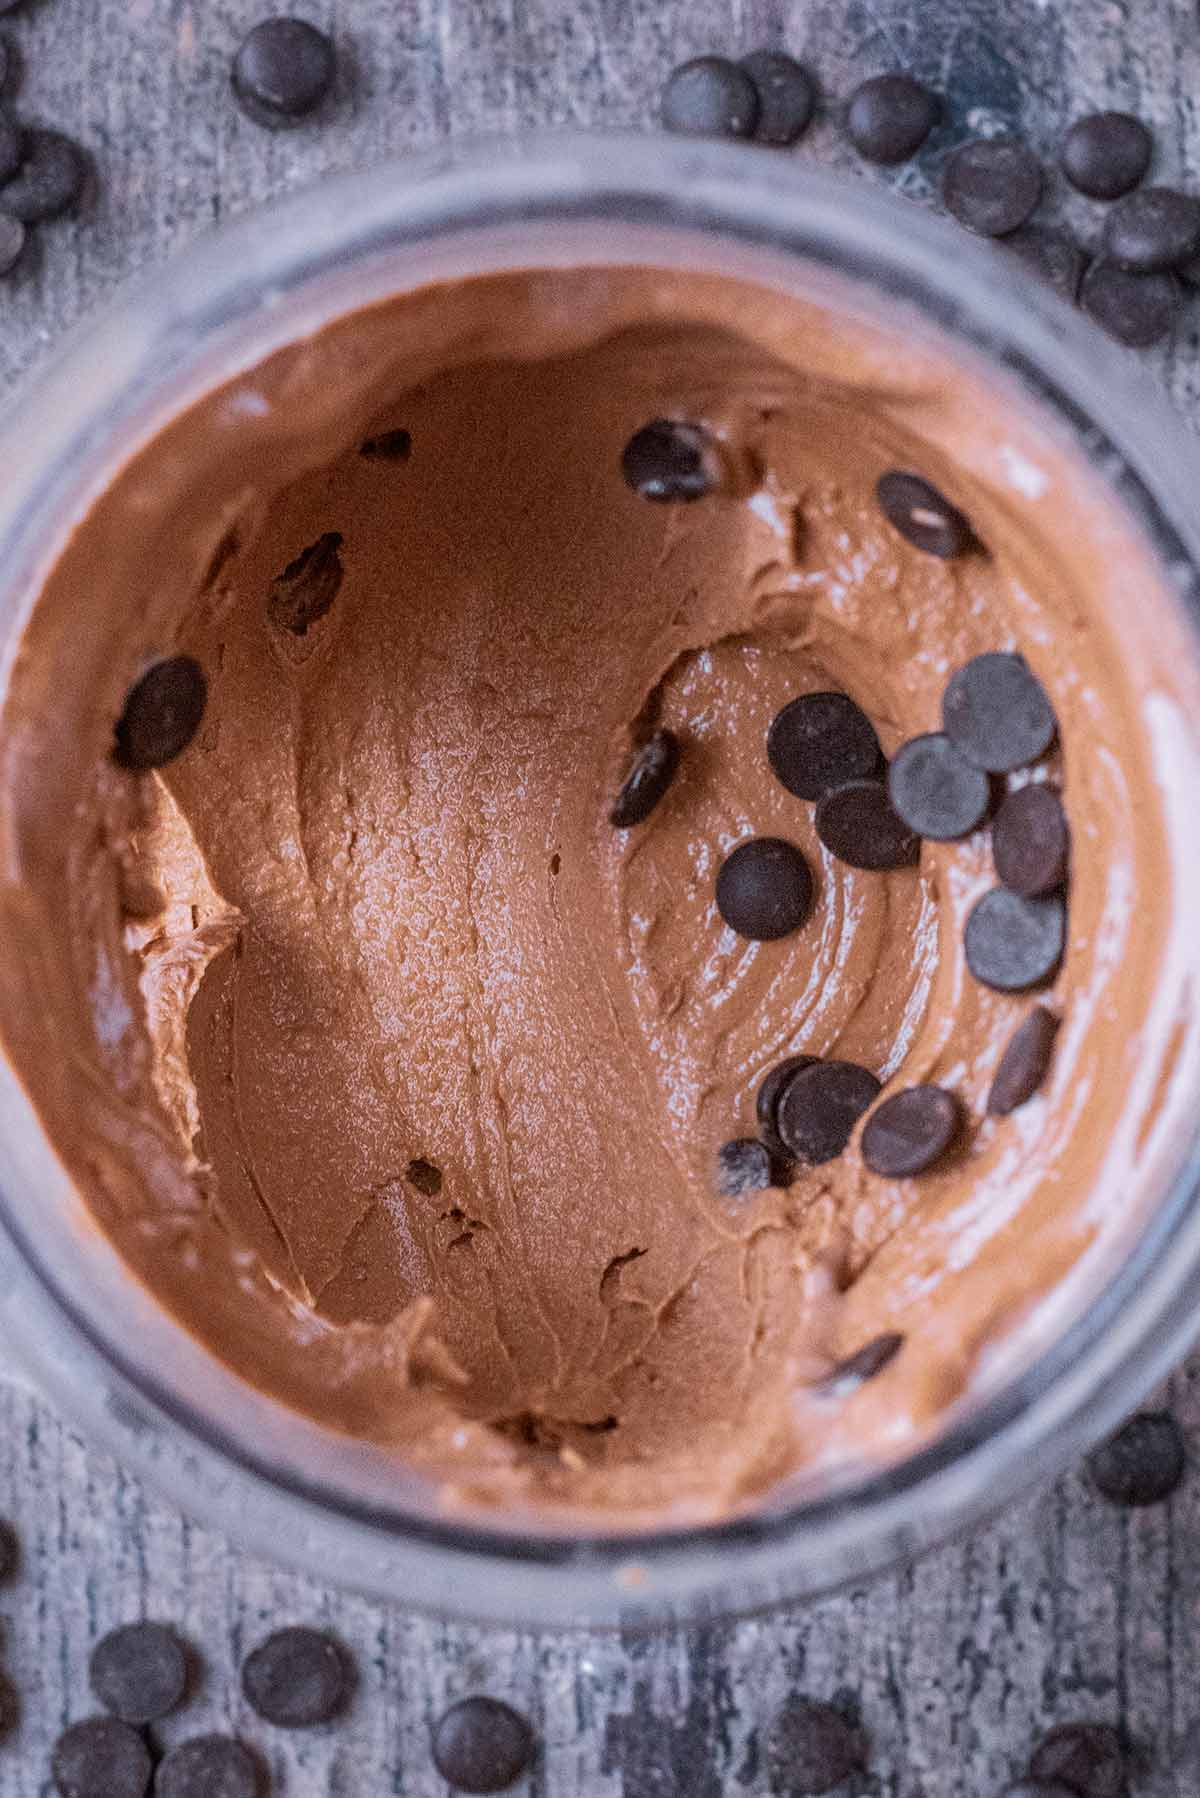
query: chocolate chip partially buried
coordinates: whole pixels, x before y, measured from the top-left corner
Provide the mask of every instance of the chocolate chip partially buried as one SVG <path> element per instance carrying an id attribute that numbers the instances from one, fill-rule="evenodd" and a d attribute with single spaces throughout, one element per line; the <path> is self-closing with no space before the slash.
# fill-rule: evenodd
<path id="1" fill-rule="evenodd" d="M 893 470 L 881 475 L 876 486 L 877 500 L 888 522 L 916 548 L 942 559 L 953 559 L 968 553 L 977 543 L 968 519 L 931 483 L 911 471 Z"/>
<path id="2" fill-rule="evenodd" d="M 1114 204 L 1105 218 L 1103 242 L 1106 258 L 1128 271 L 1140 273 L 1162 272 L 1185 262 L 1200 249 L 1200 200 L 1177 190 L 1161 186 L 1140 189 Z"/>
<path id="3" fill-rule="evenodd" d="M 87 1719 L 70 1727 L 58 1740 L 52 1754 L 52 1773 L 59 1798 L 143 1798 L 149 1786 L 153 1762 L 145 1742 L 135 1728 L 112 1717 Z"/>
<path id="4" fill-rule="evenodd" d="M 1168 1412 L 1144 1412 L 1136 1415 L 1088 1457 L 1087 1466 L 1092 1480 L 1098 1491 L 1113 1504 L 1123 1507 L 1141 1507 L 1162 1502 L 1178 1488 L 1186 1469 L 1186 1452 L 1180 1427 Z"/>
<path id="5" fill-rule="evenodd" d="M 987 1110 L 990 1115 L 1006 1116 L 1027 1102 L 1040 1088 L 1049 1067 L 1060 1020 L 1043 1006 L 1035 1006 L 1010 1039 L 1003 1053 L 988 1096 Z"/>
<path id="6" fill-rule="evenodd" d="M 251 1707 L 269 1722 L 285 1728 L 307 1727 L 328 1721 L 341 1710 L 347 1695 L 347 1669 L 338 1645 L 325 1633 L 303 1627 L 291 1627 L 275 1632 L 248 1656 L 242 1667 L 242 1690 Z"/>
<path id="7" fill-rule="evenodd" d="M 758 142 L 777 147 L 787 147 L 798 141 L 810 124 L 815 108 L 817 96 L 816 84 L 803 66 L 784 52 L 762 49 L 743 58 L 740 66 L 751 79 L 758 93 L 759 109 L 754 136 Z"/>
<path id="8" fill-rule="evenodd" d="M 708 55 L 693 59 L 674 69 L 664 86 L 659 110 L 663 125 L 672 132 L 690 135 L 736 138 L 752 136 L 758 119 L 760 104 L 758 90 L 747 70 L 722 56 Z"/>
<path id="9" fill-rule="evenodd" d="M 1153 149 L 1152 135 L 1142 121 L 1127 113 L 1109 110 L 1088 115 L 1073 123 L 1064 140 L 1061 157 L 1063 172 L 1074 187 L 1091 198 L 1110 201 L 1120 198 L 1138 185 L 1148 170 Z"/>
<path id="10" fill-rule="evenodd" d="M 771 768 L 782 785 L 795 796 L 810 801 L 819 800 L 829 789 L 855 779 L 877 777 L 883 760 L 879 742 L 871 721 L 847 694 L 836 691 L 825 691 L 801 695 L 780 710 L 771 723 L 767 737 L 767 755 Z"/>
<path id="11" fill-rule="evenodd" d="M 852 94 L 846 110 L 846 130 L 856 150 L 867 160 L 884 165 L 893 165 L 909 158 L 920 148 L 937 122 L 940 108 L 937 95 L 907 74 L 891 73 L 867 79 Z"/>
<path id="12" fill-rule="evenodd" d="M 628 486 L 642 498 L 657 503 L 691 503 L 710 495 L 721 485 L 720 457 L 708 433 L 697 425 L 677 420 L 655 419 L 634 433 L 624 448 L 621 459 L 622 476 Z"/>
<path id="13" fill-rule="evenodd" d="M 476 1695 L 449 1706 L 436 1724 L 433 1737 L 433 1758 L 439 1774 L 457 1791 L 485 1794 L 506 1790 L 527 1770 L 533 1760 L 535 1741 L 529 1722 L 508 1705 L 488 1696 Z"/>
<path id="14" fill-rule="evenodd" d="M 767 1768 L 771 1792 L 799 1795 L 821 1795 L 833 1792 L 866 1766 L 867 1746 L 863 1732 L 832 1705 L 795 1694 L 788 1698 L 768 1731 L 766 1746 Z"/>
<path id="15" fill-rule="evenodd" d="M 1038 760 L 1053 742 L 1058 727 L 1048 697 L 1022 656 L 1006 652 L 988 652 L 975 657 L 951 677 L 943 698 L 943 726 L 956 748 L 972 765 L 990 772 L 1009 772 Z"/>
<path id="16" fill-rule="evenodd" d="M 397 428 L 364 440 L 360 446 L 360 455 L 369 460 L 392 462 L 403 462 L 410 459 L 412 448 L 411 432 L 403 428 Z"/>
<path id="17" fill-rule="evenodd" d="M 792 1076 L 805 1068 L 816 1065 L 818 1058 L 806 1055 L 796 1055 L 784 1059 L 769 1071 L 760 1084 L 756 1097 L 756 1114 L 763 1140 L 769 1151 L 777 1155 L 787 1155 L 788 1151 L 779 1133 L 777 1115 L 779 1102 Z"/>
<path id="18" fill-rule="evenodd" d="M 273 130 L 296 127 L 317 111 L 332 90 L 336 73 L 336 55 L 331 39 L 308 22 L 288 17 L 276 17 L 258 23 L 245 37 L 236 55 L 232 72 L 232 89 L 241 108 L 256 124 Z"/>
<path id="19" fill-rule="evenodd" d="M 819 1165 L 836 1158 L 846 1149 L 858 1120 L 874 1102 L 880 1092 L 880 1082 L 869 1070 L 848 1061 L 824 1060 L 796 1073 L 787 1083 L 776 1107 L 777 1128 L 787 1150 L 795 1159 L 809 1165 Z"/>
<path id="20" fill-rule="evenodd" d="M 991 784 L 987 774 L 966 761 L 944 733 L 931 733 L 910 740 L 898 749 L 889 766 L 887 784 L 890 801 L 899 818 L 920 836 L 940 841 L 956 840 L 972 832 L 985 819 L 991 800 Z"/>
<path id="21" fill-rule="evenodd" d="M 1009 794 L 1000 806 L 992 827 L 992 848 L 996 871 L 1002 885 L 1029 898 L 1051 891 L 1065 880 L 1069 856 L 1069 825 L 1057 790 L 1042 784 L 1030 784 Z"/>
<path id="22" fill-rule="evenodd" d="M 744 938 L 760 941 L 777 940 L 802 927 L 812 910 L 814 892 L 812 876 L 806 859 L 796 846 L 779 838 L 753 838 L 737 847 L 725 860 L 717 875 L 715 896 L 718 911 L 726 924 Z"/>
<path id="23" fill-rule="evenodd" d="M 191 1739 L 172 1749 L 159 1766 L 155 1781 L 154 1798 L 258 1798 L 260 1783 L 257 1763 L 248 1749 L 235 1739 L 214 1734 Z"/>
<path id="24" fill-rule="evenodd" d="M 668 791 L 678 766 L 680 751 L 678 740 L 671 731 L 663 729 L 656 732 L 638 751 L 610 812 L 610 822 L 617 829 L 627 829 L 645 821 Z"/>
<path id="25" fill-rule="evenodd" d="M 165 1716 L 180 1703 L 186 1687 L 187 1669 L 184 1648 L 173 1630 L 157 1622 L 145 1621 L 125 1625 L 109 1633 L 94 1647 L 89 1664 L 90 1681 L 95 1695 L 110 1713 L 131 1724 L 145 1724 Z"/>
<path id="26" fill-rule="evenodd" d="M 156 663 L 132 686 L 116 728 L 114 758 L 123 767 L 142 771 L 166 766 L 189 745 L 202 722 L 207 696 L 207 684 L 201 665 L 190 656 L 177 656 Z"/>
<path id="27" fill-rule="evenodd" d="M 1128 1798 L 1129 1785 L 1126 1759 L 1117 1731 L 1104 1723 L 1079 1722 L 1060 1725 L 1048 1733 L 1036 1747 L 1030 1761 L 1029 1772 L 1033 1779 L 1048 1783 L 1058 1781 L 1079 1798 Z"/>
<path id="28" fill-rule="evenodd" d="M 1026 990 L 1047 981 L 1059 967 L 1066 941 L 1066 907 L 1058 896 L 1026 898 L 997 887 L 978 900 L 968 916 L 963 936 L 967 965 L 976 979 L 996 990 L 1010 992 Z"/>
<path id="29" fill-rule="evenodd" d="M 1092 264 L 1083 277 L 1080 292 L 1080 304 L 1090 317 L 1112 336 L 1131 348 L 1148 348 L 1169 336 L 1181 311 L 1183 297 L 1179 282 L 1172 273 L 1136 274 L 1120 268 L 1110 261 L 1100 260 Z"/>
<path id="30" fill-rule="evenodd" d="M 267 609 L 271 624 L 301 638 L 331 610 L 343 583 L 344 569 L 340 553 L 344 538 L 340 532 L 329 532 L 322 535 L 297 555 L 274 580 L 268 595 Z"/>
<path id="31" fill-rule="evenodd" d="M 1013 137 L 1002 137 L 969 141 L 950 157 L 943 172 L 942 193 L 947 210 L 964 226 L 981 235 L 1001 237 L 1019 228 L 1034 212 L 1042 193 L 1042 171 L 1037 159 L 1027 145 Z"/>
<path id="32" fill-rule="evenodd" d="M 915 864 L 919 857 L 919 840 L 896 813 L 881 781 L 866 780 L 847 783 L 828 792 L 817 805 L 815 820 L 818 837 L 831 854 L 849 866 L 870 871 L 885 871 Z"/>
<path id="33" fill-rule="evenodd" d="M 858 1350 L 837 1363 L 821 1383 L 821 1393 L 828 1397 L 838 1399 L 850 1396 L 863 1385 L 873 1379 L 889 1365 L 904 1345 L 904 1336 L 897 1332 L 887 1332 L 873 1339 Z"/>
<path id="34" fill-rule="evenodd" d="M 0 209 L 27 225 L 46 222 L 68 211 L 79 197 L 85 181 L 86 167 L 82 153 L 71 139 L 54 130 L 33 128 L 24 133 L 22 162 L 16 173 L 0 187 Z"/>
<path id="35" fill-rule="evenodd" d="M 1077 301 L 1087 262 L 1086 254 L 1067 232 L 1034 222 L 1026 225 L 1004 239 L 1001 247 L 1038 275 L 1066 300 L 1072 303 Z"/>
<path id="36" fill-rule="evenodd" d="M 733 1197 L 767 1189 L 774 1183 L 771 1155 L 767 1147 L 756 1138 L 740 1138 L 722 1144 L 717 1157 L 717 1185 L 719 1192 L 726 1196 Z"/>
<path id="37" fill-rule="evenodd" d="M 962 1127 L 962 1111 L 956 1095 L 936 1085 L 922 1084 L 891 1094 L 868 1118 L 862 1133 L 861 1146 L 864 1163 L 876 1174 L 893 1179 L 913 1177 L 931 1168 L 948 1150 Z"/>
<path id="38" fill-rule="evenodd" d="M 8 180 L 20 167 L 25 150 L 24 134 L 13 118 L 6 112 L 0 110 L 0 182 Z"/>

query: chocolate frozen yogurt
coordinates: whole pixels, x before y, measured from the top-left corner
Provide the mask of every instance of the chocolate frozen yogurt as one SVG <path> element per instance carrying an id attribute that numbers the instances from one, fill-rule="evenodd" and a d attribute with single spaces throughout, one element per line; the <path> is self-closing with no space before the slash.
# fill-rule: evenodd
<path id="1" fill-rule="evenodd" d="M 1124 1250 L 1169 1173 L 1195 1048 L 1196 674 L 1158 564 L 1102 484 L 997 375 L 835 307 L 727 278 L 620 266 L 517 272 L 431 287 L 335 321 L 182 413 L 92 503 L 31 606 L 3 705 L 0 1023 L 8 1054 L 89 1209 L 135 1273 L 184 1324 L 264 1395 L 393 1452 L 460 1503 L 660 1521 L 713 1516 L 909 1452 L 1058 1332 Z"/>

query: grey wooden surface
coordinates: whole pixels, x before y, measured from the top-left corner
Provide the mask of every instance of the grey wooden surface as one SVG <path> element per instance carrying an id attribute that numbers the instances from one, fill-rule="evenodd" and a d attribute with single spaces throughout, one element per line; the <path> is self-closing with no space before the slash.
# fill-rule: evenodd
<path id="1" fill-rule="evenodd" d="M 48 1747 L 59 1728 L 87 1710 L 86 1654 L 103 1628 L 143 1614 L 176 1620 L 202 1651 L 206 1667 L 196 1702 L 163 1732 L 169 1740 L 205 1727 L 238 1728 L 265 1753 L 275 1791 L 293 1798 L 433 1798 L 444 1791 L 428 1759 L 429 1724 L 445 1700 L 477 1688 L 508 1697 L 532 1715 L 545 1746 L 525 1792 L 562 1798 L 706 1798 L 789 1792 L 769 1756 L 771 1726 L 791 1693 L 853 1694 L 874 1742 L 872 1772 L 858 1790 L 875 1798 L 992 1798 L 1015 1771 L 1032 1736 L 1048 1723 L 1082 1714 L 1121 1723 L 1141 1746 L 1144 1798 L 1196 1798 L 1200 1791 L 1200 1469 L 1170 1507 L 1124 1517 L 1099 1504 L 1076 1475 L 1038 1493 L 988 1529 L 906 1572 L 793 1614 L 644 1639 L 486 1630 L 423 1620 L 270 1568 L 182 1517 L 78 1437 L 18 1384 L 0 1384 L 0 1509 L 17 1520 L 26 1548 L 21 1579 L 0 1591 L 0 1654 L 22 1693 L 23 1724 L 0 1752 L 1 1798 L 32 1798 L 47 1791 Z M 226 97 L 227 61 L 240 33 L 271 7 L 260 0 L 32 0 L 3 27 L 21 52 L 20 111 L 76 132 L 92 150 L 98 178 L 82 219 L 45 230 L 29 267 L 0 290 L 0 376 L 11 386 L 126 274 L 175 250 L 222 217 L 317 176 L 461 132 L 531 123 L 651 124 L 656 87 L 673 62 L 697 51 L 782 42 L 812 60 L 833 95 L 888 65 L 905 64 L 951 91 L 956 113 L 942 143 L 976 126 L 1017 125 L 1048 151 L 1071 113 L 1097 103 L 1129 104 L 1158 128 L 1161 170 L 1174 177 L 1200 166 L 1200 27 L 1195 0 L 599 0 L 296 0 L 296 11 L 336 31 L 349 71 L 335 115 L 321 127 L 274 139 L 241 119 Z M 238 1701 L 235 1672 L 240 1653 L 271 1625 L 304 1618 L 335 1628 L 356 1653 L 362 1678 L 351 1716 L 338 1728 L 290 1738 L 256 1723 Z M 1195 317 L 1156 363 L 1178 404 L 1192 405 L 1199 365 Z M 1200 1364 L 1174 1379 L 1171 1400 L 1200 1443 Z M 849 163 L 827 121 L 797 154 Z M 896 177 L 908 192 L 927 193 L 932 156 Z M 1077 204 L 1075 223 L 1091 232 L 1096 215 Z"/>

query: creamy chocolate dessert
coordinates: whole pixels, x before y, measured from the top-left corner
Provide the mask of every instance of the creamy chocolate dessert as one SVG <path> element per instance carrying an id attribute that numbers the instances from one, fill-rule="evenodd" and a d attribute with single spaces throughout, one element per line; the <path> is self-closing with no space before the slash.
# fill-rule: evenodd
<path id="1" fill-rule="evenodd" d="M 1193 656 L 1154 560 L 1111 495 L 1013 389 L 918 334 L 727 277 L 619 267 L 518 272 L 430 288 L 336 321 L 181 413 L 94 500 L 32 604 L 4 699 L 1 1026 L 7 1050 L 90 1214 L 178 1320 L 265 1396 L 378 1445 L 437 1484 L 446 1501 L 661 1522 L 716 1516 L 908 1453 L 1055 1335 L 1124 1251 L 1170 1174 L 1195 1046 L 1189 806 L 1196 766 Z"/>

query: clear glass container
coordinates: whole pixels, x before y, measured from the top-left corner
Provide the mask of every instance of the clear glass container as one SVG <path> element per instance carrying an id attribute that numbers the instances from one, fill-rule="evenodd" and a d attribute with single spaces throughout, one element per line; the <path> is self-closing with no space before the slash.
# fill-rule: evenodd
<path id="1" fill-rule="evenodd" d="M 72 526 L 131 454 L 195 399 L 337 315 L 439 279 L 518 268 L 633 263 L 710 271 L 848 303 L 930 338 L 968 346 L 1084 452 L 1157 553 L 1199 653 L 1200 454 L 1133 362 L 1032 281 L 999 281 L 995 251 L 878 192 L 815 175 L 793 159 L 739 147 L 617 137 L 556 136 L 464 149 L 344 177 L 229 226 L 126 294 L 106 317 L 76 330 L 0 432 L 0 615 L 6 677 L 24 617 Z M 1118 1269 L 1042 1353 L 903 1463 L 842 1484 L 836 1491 L 707 1527 L 604 1537 L 442 1515 L 434 1494 L 378 1450 L 334 1435 L 250 1391 L 179 1327 L 133 1279 L 98 1229 L 81 1227 L 81 1205 L 18 1082 L 0 1068 L 0 1300 L 5 1341 L 54 1400 L 124 1461 L 241 1546 L 409 1605 L 472 1616 L 539 1623 L 656 1623 L 789 1602 L 917 1553 L 1054 1471 L 1119 1419 L 1178 1358 L 1194 1330 L 1200 1283 L 1200 1142 L 1180 1152 L 1167 1193 Z"/>

